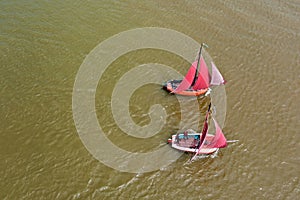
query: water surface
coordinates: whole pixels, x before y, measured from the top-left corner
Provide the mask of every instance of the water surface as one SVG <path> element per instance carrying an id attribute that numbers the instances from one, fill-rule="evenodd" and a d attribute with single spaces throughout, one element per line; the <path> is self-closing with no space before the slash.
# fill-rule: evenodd
<path id="1" fill-rule="evenodd" d="M 0 90 L 1 94 L 0 107 L 1 162 L 0 166 L 1 188 L 1 199 L 129 199 L 167 199 L 296 199 L 300 194 L 299 166 L 300 162 L 299 147 L 300 140 L 299 131 L 300 72 L 299 48 L 300 44 L 300 4 L 297 0 L 280 1 L 274 0 L 249 2 L 245 1 L 184 1 L 180 2 L 168 1 L 126 2 L 112 1 L 13 1 L 1 0 L 0 5 Z M 206 42 L 210 47 L 208 51 L 228 82 L 226 86 L 227 100 L 227 112 L 224 130 L 228 139 L 238 139 L 238 143 L 232 144 L 221 150 L 216 158 L 207 158 L 191 163 L 186 163 L 190 156 L 185 155 L 169 166 L 153 172 L 136 174 L 119 172 L 104 165 L 92 157 L 81 142 L 75 127 L 72 114 L 72 92 L 76 74 L 86 55 L 98 44 L 113 35 L 125 30 L 149 26 L 169 28 L 186 34 L 199 42 Z M 108 137 L 122 148 L 133 151 L 147 151 L 160 147 L 171 133 L 177 129 L 180 113 L 176 108 L 178 104 L 175 97 L 167 94 L 154 85 L 144 86 L 132 96 L 131 109 L 132 119 L 141 126 L 149 123 L 148 111 L 149 105 L 158 103 L 164 106 L 168 112 L 168 120 L 161 133 L 146 141 L 124 136 L 113 121 L 109 107 L 110 96 L 117 79 L 130 68 L 142 63 L 157 62 L 172 66 L 181 66 L 186 62 L 170 53 L 143 50 L 125 55 L 117 60 L 106 73 L 99 85 L 104 84 L 106 89 L 102 93 L 97 90 L 96 104 L 99 121 Z M 200 100 L 200 107 L 207 104 L 207 100 Z M 127 63 L 121 68 L 115 69 L 121 63 Z M 204 114 L 206 108 L 200 108 L 200 113 Z M 187 69 L 178 67 L 184 74 Z"/>

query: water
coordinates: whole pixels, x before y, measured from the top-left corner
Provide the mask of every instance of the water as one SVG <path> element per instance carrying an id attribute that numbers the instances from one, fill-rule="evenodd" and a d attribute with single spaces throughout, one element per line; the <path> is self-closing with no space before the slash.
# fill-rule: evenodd
<path id="1" fill-rule="evenodd" d="M 281 1 L 270 0 L 253 2 L 241 1 L 198 1 L 175 2 L 169 1 L 125 2 L 109 1 L 8 1 L 4 0 L 0 2 L 0 55 L 1 114 L 0 118 L 1 152 L 0 176 L 1 180 L 0 199 L 134 199 L 222 199 L 295 199 L 300 195 L 299 152 L 300 143 L 299 124 L 300 76 L 299 50 L 300 44 L 300 4 L 297 0 Z M 238 143 L 232 144 L 221 150 L 216 158 L 205 158 L 192 163 L 187 163 L 189 156 L 184 154 L 176 162 L 159 170 L 147 173 L 123 173 L 108 167 L 92 157 L 81 142 L 76 130 L 72 114 L 72 92 L 76 74 L 86 55 L 98 44 L 113 35 L 125 30 L 148 26 L 174 29 L 210 46 L 208 51 L 228 82 L 226 86 L 227 102 L 227 112 L 224 130 L 228 139 L 238 139 Z M 141 126 L 150 122 L 147 113 L 150 105 L 158 103 L 166 107 L 168 120 L 161 134 L 142 141 L 123 134 L 114 123 L 109 105 L 111 92 L 118 78 L 129 69 L 142 63 L 153 62 L 163 63 L 170 66 L 179 66 L 185 63 L 182 59 L 165 52 L 158 53 L 151 50 L 142 50 L 125 55 L 114 63 L 97 86 L 106 85 L 102 94 L 97 90 L 96 107 L 99 121 L 110 140 L 121 147 L 134 152 L 142 152 L 161 147 L 169 135 L 178 129 L 180 114 L 177 109 L 178 103 L 174 97 L 167 94 L 154 85 L 146 85 L 132 96 L 131 111 L 133 120 Z M 200 101 L 200 114 L 204 115 L 207 100 Z M 115 70 L 119 63 L 127 63 L 125 67 Z M 178 68 L 183 74 L 187 69 Z M 190 121 L 194 121 L 192 113 Z"/>

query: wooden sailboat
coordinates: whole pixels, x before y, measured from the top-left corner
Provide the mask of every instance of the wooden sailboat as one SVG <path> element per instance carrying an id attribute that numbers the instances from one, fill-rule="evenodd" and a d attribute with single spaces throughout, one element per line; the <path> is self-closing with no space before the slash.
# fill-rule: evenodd
<path id="1" fill-rule="evenodd" d="M 180 151 L 189 152 L 194 153 L 195 154 L 193 158 L 196 156 L 200 154 L 211 154 L 218 150 L 219 148 L 223 148 L 227 146 L 227 141 L 220 127 L 215 119 L 211 116 L 212 119 L 214 123 L 215 128 L 215 132 L 213 134 L 209 134 L 208 131 L 208 120 L 210 113 L 210 106 L 209 104 L 209 108 L 206 114 L 205 120 L 201 133 L 197 133 L 194 131 L 190 129 L 185 131 L 185 132 L 172 135 L 172 136 L 169 140 L 168 138 L 168 143 L 174 148 Z"/>
<path id="2" fill-rule="evenodd" d="M 201 44 L 200 51 L 199 50 L 198 60 L 193 63 L 192 64 L 188 71 L 183 80 L 170 80 L 163 84 L 163 88 L 170 92 L 170 93 L 174 93 L 179 95 L 190 96 L 197 96 L 205 94 L 209 90 L 210 86 L 215 85 L 221 85 L 226 83 L 224 82 L 226 82 L 221 74 L 213 62 L 211 62 L 211 75 L 209 72 L 208 68 L 204 59 L 201 53 L 202 49 L 205 44 Z"/>

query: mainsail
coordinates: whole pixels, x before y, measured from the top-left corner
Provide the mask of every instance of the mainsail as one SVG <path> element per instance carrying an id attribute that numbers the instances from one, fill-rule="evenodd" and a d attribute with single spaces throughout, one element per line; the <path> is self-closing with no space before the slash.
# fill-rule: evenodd
<path id="1" fill-rule="evenodd" d="M 193 89 L 196 90 L 205 89 L 209 87 L 210 77 L 207 66 L 201 54 L 200 61 L 200 69 L 197 75 L 197 79 L 194 85 L 193 84 Z"/>
<path id="2" fill-rule="evenodd" d="M 212 76 L 211 78 L 210 85 L 221 85 L 226 83 L 226 82 L 221 74 L 213 62 L 211 62 L 212 70 Z"/>
<path id="3" fill-rule="evenodd" d="M 194 79 L 196 73 L 197 61 L 195 61 L 191 66 L 185 77 L 182 81 L 174 91 L 174 93 L 182 92 L 183 91 L 189 89 Z"/>
<path id="4" fill-rule="evenodd" d="M 206 117 L 202 131 L 201 137 L 200 139 L 200 143 L 199 147 L 196 152 L 192 159 L 193 160 L 200 152 L 200 151 L 203 147 L 205 145 L 205 148 L 223 148 L 227 146 L 227 142 L 225 137 L 223 133 L 216 120 L 212 117 L 215 127 L 215 135 L 213 139 L 208 143 L 210 144 L 205 144 L 206 136 L 207 136 L 208 128 L 208 113 L 207 112 Z"/>
<path id="5" fill-rule="evenodd" d="M 202 44 L 199 53 L 198 60 L 192 63 L 192 64 L 183 80 L 181 82 L 173 92 L 174 93 L 179 93 L 186 90 L 191 89 L 195 91 L 197 91 L 203 89 L 207 89 L 212 85 L 221 85 L 226 83 L 224 82 L 226 82 L 221 74 L 213 62 L 211 62 L 211 74 L 210 74 L 206 63 L 202 55 L 201 54 Z M 199 71 L 198 69 L 199 66 Z"/>
<path id="6" fill-rule="evenodd" d="M 196 71 L 197 65 L 197 61 L 193 62 L 193 63 L 190 68 L 184 79 L 182 81 L 174 91 L 174 93 L 182 92 L 183 91 L 189 89 L 192 85 L 192 89 L 194 90 L 198 90 L 205 89 L 209 87 L 210 79 L 210 75 L 206 64 L 202 56 L 200 58 L 200 69 L 197 75 Z M 192 83 L 195 82 L 195 83 L 193 86 Z M 196 81 L 193 80 L 196 79 Z"/>
<path id="7" fill-rule="evenodd" d="M 199 148 L 197 152 L 198 153 L 200 149 L 203 145 L 208 131 L 208 122 L 209 110 L 206 115 L 202 131 L 199 145 Z"/>

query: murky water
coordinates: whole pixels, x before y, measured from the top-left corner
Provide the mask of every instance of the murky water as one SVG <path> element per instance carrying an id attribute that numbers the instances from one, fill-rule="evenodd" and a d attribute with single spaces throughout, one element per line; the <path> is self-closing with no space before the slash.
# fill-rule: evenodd
<path id="1" fill-rule="evenodd" d="M 300 144 L 299 126 L 300 76 L 300 2 L 296 0 L 280 1 L 188 1 L 184 2 L 162 1 L 132 1 L 128 2 L 110 1 L 13 1 L 1 0 L 0 5 L 0 81 L 1 101 L 0 130 L 1 140 L 0 189 L 1 199 L 170 199 L 295 199 L 300 196 L 299 150 Z M 121 172 L 108 167 L 97 160 L 88 152 L 77 134 L 72 113 L 72 91 L 77 72 L 85 57 L 96 45 L 115 34 L 130 29 L 148 26 L 170 28 L 185 34 L 200 42 L 206 42 L 210 47 L 208 51 L 226 79 L 227 109 L 224 131 L 228 139 L 238 139 L 238 143 L 232 144 L 221 150 L 216 158 L 205 158 L 192 163 L 187 163 L 189 156 L 185 154 L 169 166 L 153 172 L 136 174 Z M 162 63 L 169 66 L 182 66 L 187 62 L 169 53 L 146 49 L 127 54 L 116 60 L 103 76 L 98 86 L 105 89 L 97 91 L 95 100 L 99 123 L 110 140 L 127 151 L 142 152 L 162 147 L 171 133 L 177 130 L 180 119 L 180 112 L 176 98 L 167 94 L 156 85 L 145 85 L 133 94 L 130 104 L 132 118 L 135 123 L 142 126 L 151 122 L 147 111 L 152 104 L 161 104 L 167 111 L 167 121 L 161 133 L 147 139 L 139 139 L 128 136 L 122 132 L 114 122 L 110 108 L 110 98 L 115 84 L 121 76 L 133 67 L 145 63 Z M 199 112 L 204 116 L 208 99 L 199 99 Z M 177 67 L 184 74 L 188 68 Z M 191 121 L 197 121 L 191 112 Z"/>

